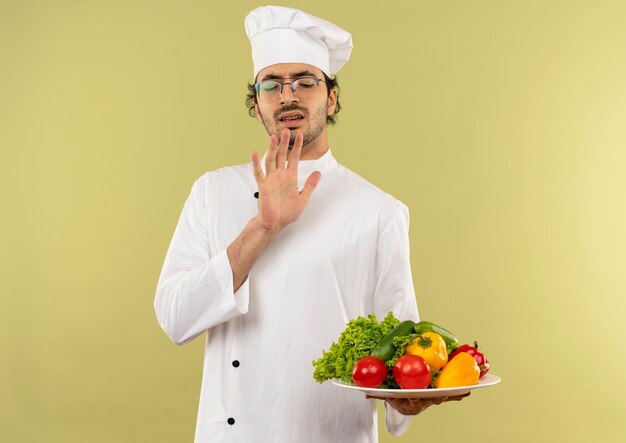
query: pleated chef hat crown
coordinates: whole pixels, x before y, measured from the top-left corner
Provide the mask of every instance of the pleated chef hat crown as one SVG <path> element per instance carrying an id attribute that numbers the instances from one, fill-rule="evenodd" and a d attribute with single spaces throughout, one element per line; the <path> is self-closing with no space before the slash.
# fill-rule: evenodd
<path id="1" fill-rule="evenodd" d="M 302 63 L 314 66 L 321 70 L 328 76 L 337 72 L 348 60 L 353 46 L 350 33 L 327 21 L 293 8 L 277 6 L 261 6 L 250 12 L 245 19 L 245 27 L 247 35 L 251 43 L 255 80 L 259 71 L 274 64 L 281 63 Z"/>

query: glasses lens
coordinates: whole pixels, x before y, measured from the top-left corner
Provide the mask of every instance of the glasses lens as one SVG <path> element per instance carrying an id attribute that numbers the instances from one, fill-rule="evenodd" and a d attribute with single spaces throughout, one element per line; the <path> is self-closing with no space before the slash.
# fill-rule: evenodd
<path id="1" fill-rule="evenodd" d="M 313 95 L 319 83 L 318 79 L 311 77 L 301 77 L 284 84 L 283 88 L 290 88 L 292 87 L 296 94 L 301 98 L 306 98 Z M 264 100 L 274 100 L 280 95 L 281 89 L 281 83 L 276 80 L 264 80 L 257 84 L 259 99 Z"/>
<path id="2" fill-rule="evenodd" d="M 258 93 L 260 98 L 265 99 L 275 97 L 279 95 L 280 89 L 280 83 L 276 81 L 272 80 L 265 80 L 259 83 Z"/>
<path id="3" fill-rule="evenodd" d="M 295 80 L 293 84 L 294 88 L 298 94 L 298 95 L 302 97 L 306 97 L 312 94 L 318 84 L 317 79 L 310 77 L 302 77 Z"/>

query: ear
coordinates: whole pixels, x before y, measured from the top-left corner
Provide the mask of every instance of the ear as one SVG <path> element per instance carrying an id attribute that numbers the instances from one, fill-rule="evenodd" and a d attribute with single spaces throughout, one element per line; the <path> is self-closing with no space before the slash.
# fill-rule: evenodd
<path id="1" fill-rule="evenodd" d="M 331 116 L 334 112 L 336 107 L 337 99 L 337 89 L 333 87 L 330 91 L 328 98 L 327 113 L 328 116 Z"/>

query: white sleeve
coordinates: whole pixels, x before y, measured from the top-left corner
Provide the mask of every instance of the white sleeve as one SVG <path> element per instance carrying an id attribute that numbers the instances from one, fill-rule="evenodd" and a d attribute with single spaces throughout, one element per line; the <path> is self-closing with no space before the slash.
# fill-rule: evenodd
<path id="1" fill-rule="evenodd" d="M 374 311 L 378 318 L 383 319 L 389 311 L 393 311 L 395 316 L 402 321 L 410 319 L 417 322 L 419 318 L 412 277 L 410 262 L 409 239 L 409 215 L 408 208 L 400 202 L 400 206 L 380 235 L 378 244 L 376 274 L 376 287 L 374 295 Z M 384 401 L 386 415 L 386 426 L 389 433 L 396 436 L 403 434 L 408 429 L 412 416 L 404 416 Z"/>
<path id="2" fill-rule="evenodd" d="M 237 292 L 233 294 L 233 278 L 231 266 L 225 249 L 210 257 L 207 228 L 209 219 L 206 188 L 208 179 L 206 175 L 195 182 L 181 214 L 168 250 L 157 287 L 154 305 L 155 311 L 160 325 L 173 342 L 180 345 L 187 343 L 210 328 L 246 313 L 248 309 L 249 283 L 247 278 Z"/>

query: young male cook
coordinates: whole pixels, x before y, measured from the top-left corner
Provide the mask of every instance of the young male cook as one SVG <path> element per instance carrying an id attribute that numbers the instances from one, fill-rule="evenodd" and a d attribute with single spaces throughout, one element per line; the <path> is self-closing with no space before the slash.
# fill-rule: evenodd
<path id="1" fill-rule="evenodd" d="M 408 210 L 405 205 L 337 162 L 327 144 L 327 125 L 338 109 L 336 82 L 330 79 L 348 59 L 352 48 L 351 35 L 334 24 L 295 9 L 271 6 L 255 8 L 245 19 L 246 32 L 251 42 L 255 84 L 251 105 L 270 136 L 269 148 L 262 159 L 253 151 L 252 162 L 204 173 L 192 187 L 169 247 L 156 292 L 155 309 L 161 327 L 176 344 L 184 344 L 207 331 L 203 374 L 195 442 L 377 442 L 376 401 L 326 383 L 321 385 L 314 382 L 312 362 L 338 337 L 350 319 L 375 313 L 380 321 L 391 310 L 397 318 L 419 320 L 409 263 Z M 411 417 L 435 402 L 430 400 L 386 400 L 386 428 L 396 436 L 406 431 Z"/>

